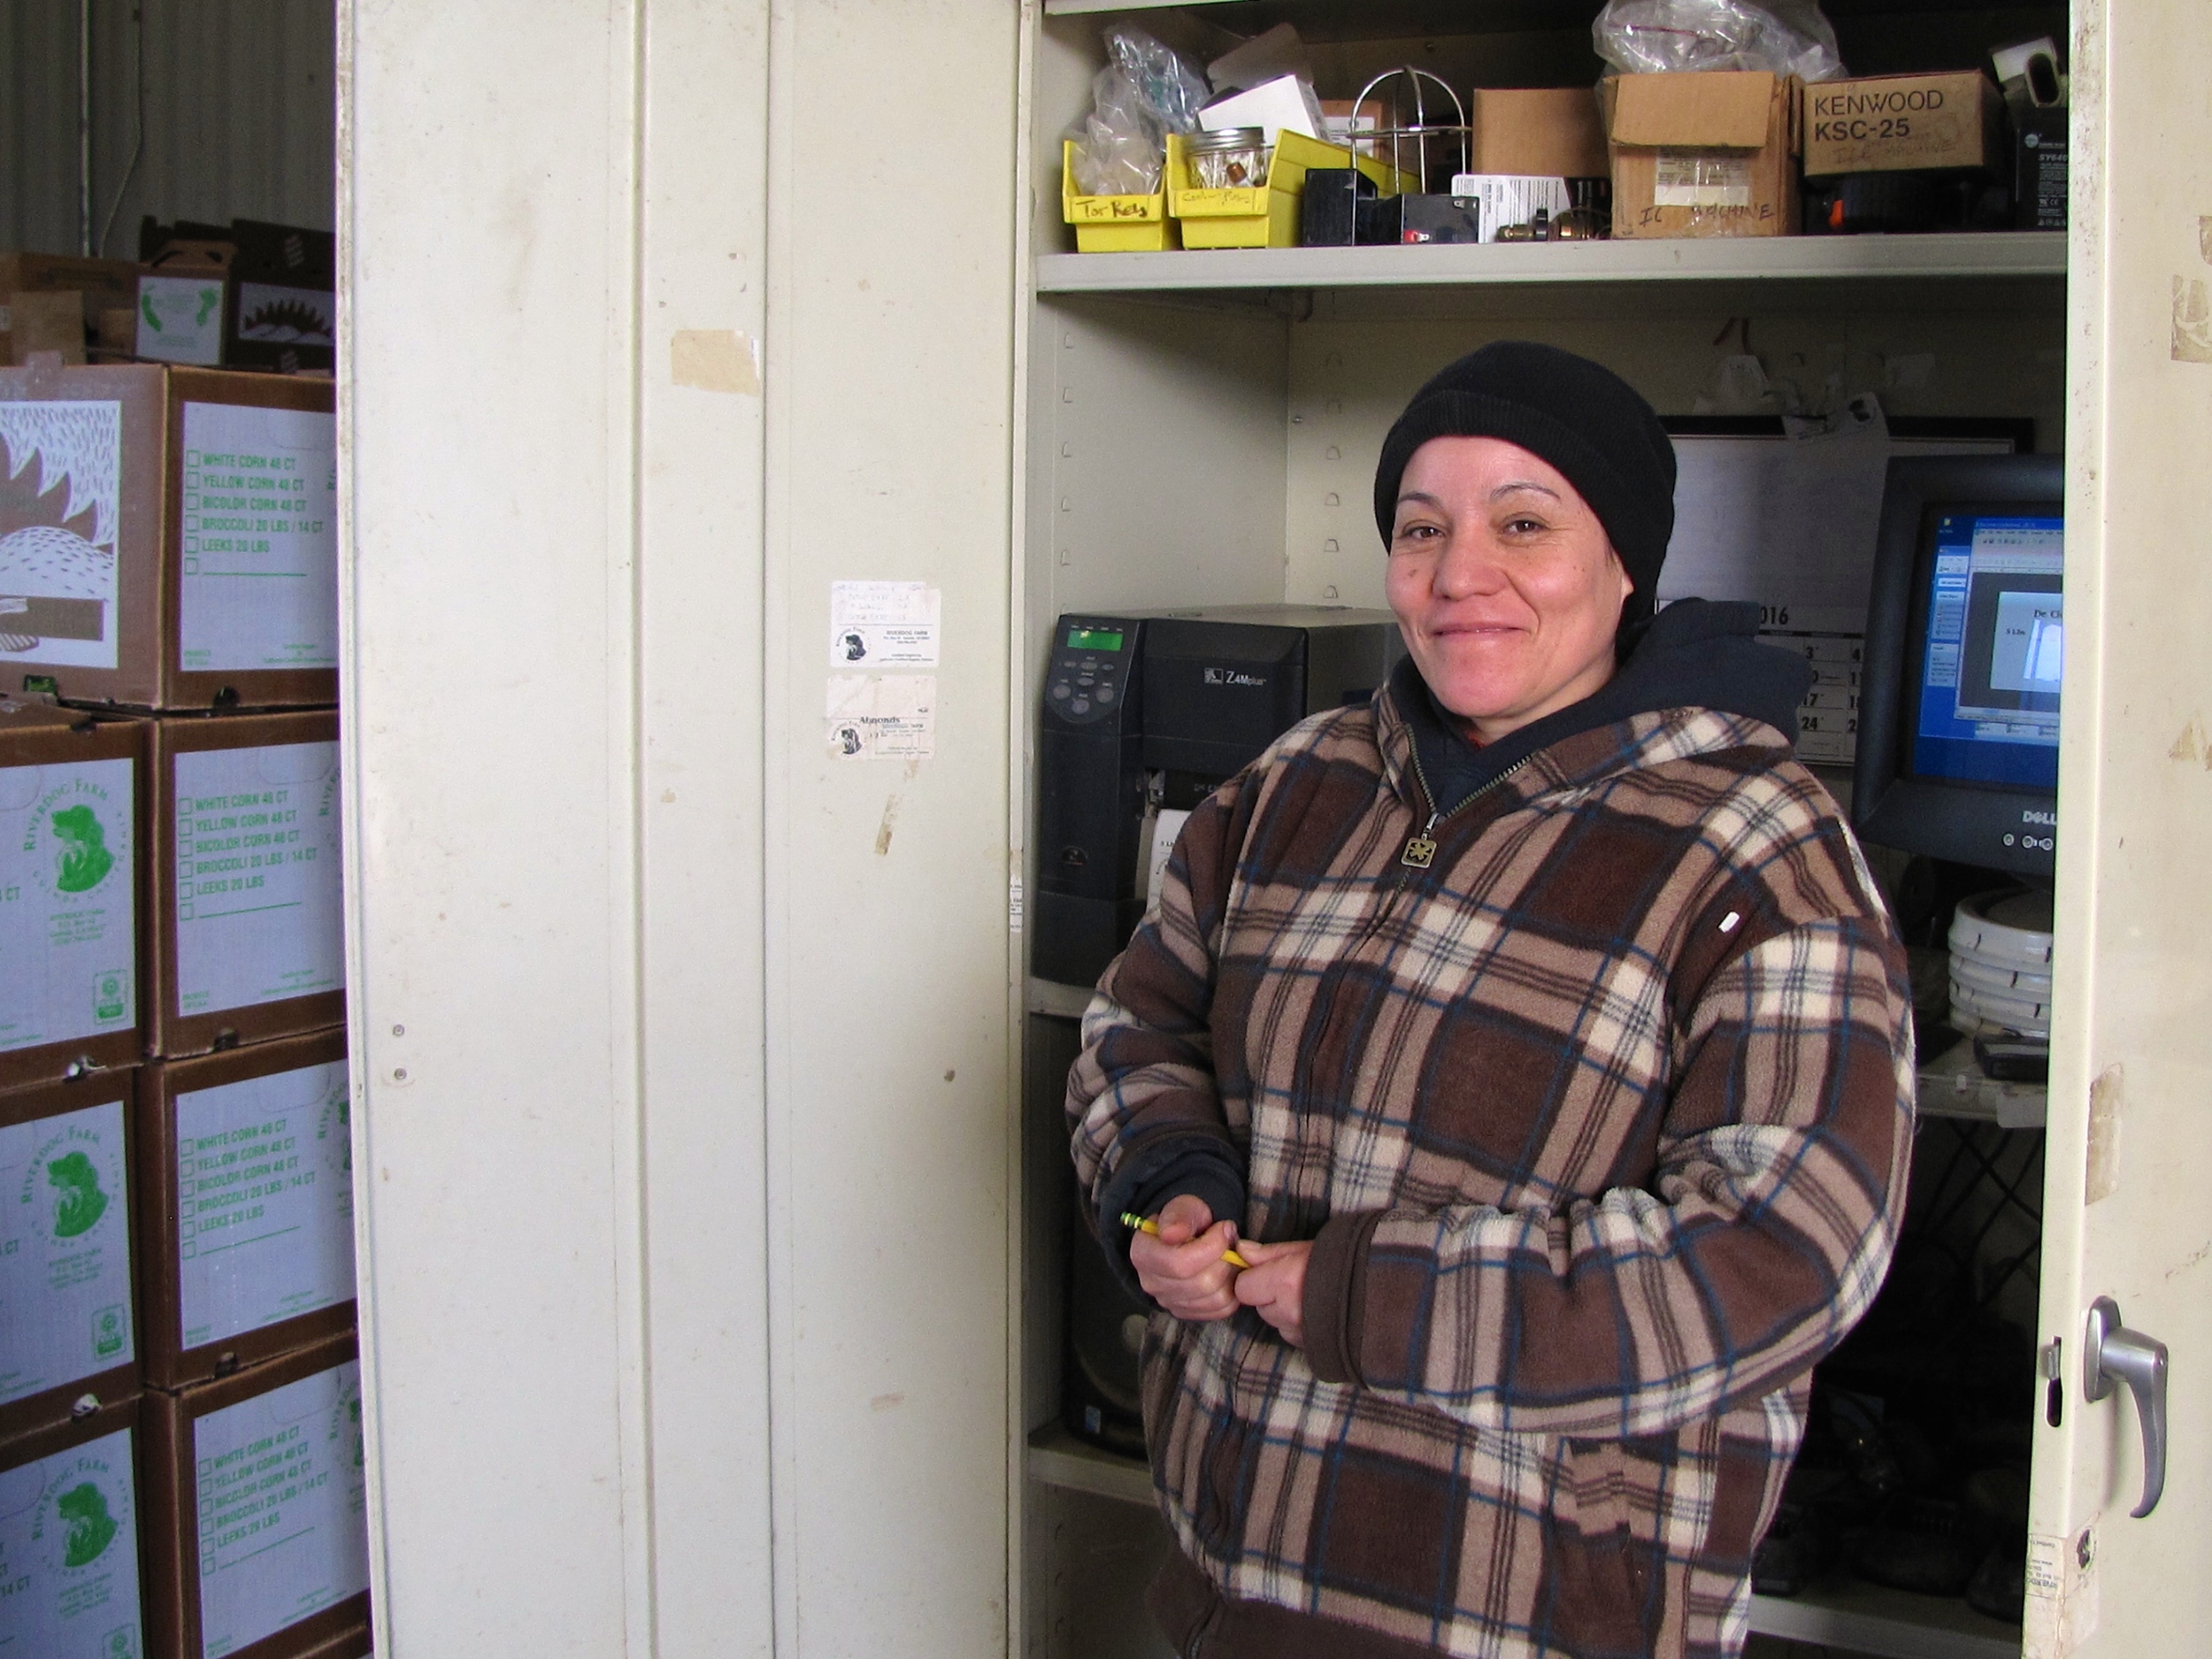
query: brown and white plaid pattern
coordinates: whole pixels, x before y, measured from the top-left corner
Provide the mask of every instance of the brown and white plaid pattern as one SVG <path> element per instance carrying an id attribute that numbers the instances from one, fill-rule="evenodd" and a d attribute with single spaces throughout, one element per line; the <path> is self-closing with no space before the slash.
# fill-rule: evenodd
<path id="1" fill-rule="evenodd" d="M 1193 1326 L 1156 1314 L 1144 1361 L 1154 1478 L 1180 1547 L 1222 1594 L 1356 1625 L 1379 1637 L 1487 1658 L 1735 1655 L 1745 1638 L 1750 1558 L 1803 1429 L 1810 1368 L 1863 1313 L 1888 1263 L 1910 1144 L 1914 1069 L 1903 953 L 1836 807 L 1770 726 L 1705 709 L 1652 713 L 1561 740 L 1442 820 L 1431 867 L 1409 867 L 1401 852 L 1428 818 L 1405 724 L 1389 692 L 1298 727 L 1192 817 L 1170 866 L 1160 906 L 1101 982 L 1068 1091 L 1077 1167 L 1095 1202 L 1125 1157 L 1226 1137 L 1249 1170 L 1246 1237 L 1313 1240 L 1303 1352 L 1251 1315 Z"/>

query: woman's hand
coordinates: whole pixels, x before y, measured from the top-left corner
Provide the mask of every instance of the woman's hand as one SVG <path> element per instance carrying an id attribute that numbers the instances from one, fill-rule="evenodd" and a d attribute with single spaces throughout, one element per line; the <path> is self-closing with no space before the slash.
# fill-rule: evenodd
<path id="1" fill-rule="evenodd" d="M 1233 1288 L 1236 1302 L 1252 1308 L 1292 1346 L 1302 1348 L 1302 1302 L 1305 1271 L 1312 1246 L 1310 1240 L 1268 1245 L 1248 1241 L 1237 1248 L 1250 1265 L 1236 1277 Z"/>
<path id="2" fill-rule="evenodd" d="M 1158 1215 L 1159 1234 L 1135 1233 L 1131 1240 L 1130 1258 L 1143 1290 L 1173 1317 L 1188 1322 L 1204 1322 L 1230 1317 L 1240 1304 L 1233 1288 L 1237 1271 L 1222 1259 L 1226 1251 L 1239 1248 L 1235 1225 L 1231 1222 L 1214 1223 L 1209 1205 L 1193 1194 L 1172 1197 Z"/>

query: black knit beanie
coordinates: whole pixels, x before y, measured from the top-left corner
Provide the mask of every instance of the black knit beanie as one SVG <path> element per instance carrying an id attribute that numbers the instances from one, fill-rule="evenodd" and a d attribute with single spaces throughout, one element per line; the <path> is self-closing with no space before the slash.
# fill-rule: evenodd
<path id="1" fill-rule="evenodd" d="M 1422 444 L 1441 436 L 1488 436 L 1511 442 L 1541 457 L 1567 479 L 1597 515 L 1635 588 L 1623 609 L 1624 631 L 1647 620 L 1674 521 L 1675 453 L 1670 439 L 1648 403 L 1619 377 L 1594 362 L 1548 345 L 1503 341 L 1486 346 L 1444 368 L 1417 391 L 1385 439 L 1374 482 L 1374 505 L 1379 531 L 1388 547 L 1403 470 Z"/>

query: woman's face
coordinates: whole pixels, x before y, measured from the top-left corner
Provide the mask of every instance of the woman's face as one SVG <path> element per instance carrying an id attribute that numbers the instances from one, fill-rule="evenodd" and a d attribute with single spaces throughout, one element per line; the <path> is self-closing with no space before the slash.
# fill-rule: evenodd
<path id="1" fill-rule="evenodd" d="M 1492 437 L 1442 437 L 1427 442 L 1411 457 L 1401 483 L 1386 572 L 1386 593 L 1412 657 L 1437 700 L 1487 743 L 1591 694 L 1609 680 L 1615 667 L 1614 641 L 1624 604 L 1633 588 L 1594 512 L 1559 472 L 1525 449 Z"/>

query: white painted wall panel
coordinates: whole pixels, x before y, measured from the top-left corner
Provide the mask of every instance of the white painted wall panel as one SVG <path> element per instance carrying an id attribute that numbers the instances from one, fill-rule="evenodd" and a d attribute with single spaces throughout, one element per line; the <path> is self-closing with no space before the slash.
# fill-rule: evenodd
<path id="1" fill-rule="evenodd" d="M 1007 1202 L 1014 1088 L 1008 1025 L 1008 716 L 1017 7 L 993 0 L 818 0 L 778 8 L 772 138 L 768 384 L 769 734 L 769 1031 L 779 1580 L 781 1652 L 984 1655 L 1004 1643 L 1008 1406 Z M 944 592 L 936 757 L 911 764 L 833 760 L 823 733 L 830 580 L 845 578 L 927 580 Z"/>
<path id="2" fill-rule="evenodd" d="M 663 1659 L 747 1659 L 772 1652 L 767 1394 L 768 1285 L 763 1005 L 763 590 L 761 458 L 765 421 L 758 385 L 697 370 L 752 371 L 766 324 L 767 0 L 648 8 L 643 27 L 639 410 L 638 779 L 643 1210 L 646 1231 L 656 1652 Z M 674 345 L 680 332 L 703 361 L 676 384 Z"/>
<path id="3" fill-rule="evenodd" d="M 992 1 L 804 0 L 603 12 L 358 1 L 347 13 L 349 734 L 355 778 L 355 1018 L 365 1092 L 364 1320 L 385 1655 L 992 1653 L 1006 1636 L 1008 1182 L 1012 1143 L 1008 918 L 1015 9 Z M 823 736 L 830 580 L 921 579 L 945 595 L 935 757 L 910 763 L 833 760 Z"/>
<path id="4" fill-rule="evenodd" d="M 93 45 L 95 234 L 115 209 L 104 250 L 109 257 L 134 258 L 140 215 L 227 222 L 239 216 L 327 228 L 334 225 L 335 8 L 331 0 L 95 0 Z M 73 253 L 78 250 L 78 8 L 61 0 L 0 0 L 0 247 Z M 133 12 L 142 12 L 144 143 L 135 172 L 128 173 L 136 119 Z"/>
<path id="5" fill-rule="evenodd" d="M 454 1652 L 600 1658 L 626 1651 L 645 1610 L 638 1567 L 643 1490 L 639 1322 L 634 747 L 633 47 L 623 12 L 509 4 L 360 5 L 352 10 L 348 350 L 347 734 L 357 971 L 351 981 L 357 1072 L 365 1089 L 363 1324 L 375 1455 L 380 1650 L 399 1658 Z"/>

